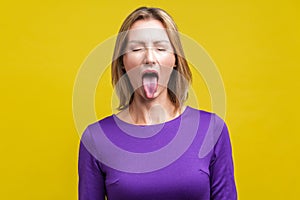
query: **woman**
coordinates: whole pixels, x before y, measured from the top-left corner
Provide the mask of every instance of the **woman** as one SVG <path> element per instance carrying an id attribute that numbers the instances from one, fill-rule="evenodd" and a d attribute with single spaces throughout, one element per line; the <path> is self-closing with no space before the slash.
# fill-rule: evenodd
<path id="1" fill-rule="evenodd" d="M 229 200 L 237 198 L 234 177 L 230 141 L 228 131 L 224 122 L 214 114 L 202 111 L 183 105 L 187 97 L 187 91 L 191 78 L 191 73 L 183 52 L 176 25 L 170 16 L 163 9 L 142 7 L 129 14 L 122 25 L 116 43 L 112 65 L 112 80 L 120 100 L 119 113 L 108 117 L 88 126 L 82 136 L 79 154 L 79 200 L 104 200 L 106 196 L 108 200 L 186 200 L 224 199 Z"/>

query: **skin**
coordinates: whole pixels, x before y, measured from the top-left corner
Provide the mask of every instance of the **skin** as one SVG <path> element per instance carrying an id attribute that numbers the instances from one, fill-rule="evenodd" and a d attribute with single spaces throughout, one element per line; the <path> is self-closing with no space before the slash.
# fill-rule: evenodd
<path id="1" fill-rule="evenodd" d="M 169 99 L 167 91 L 167 86 L 172 70 L 175 65 L 175 56 L 167 34 L 162 23 L 158 20 L 150 19 L 148 20 L 138 20 L 131 26 L 128 38 L 128 42 L 126 52 L 123 57 L 123 62 L 124 66 L 135 92 L 133 101 L 128 108 L 117 114 L 118 117 L 122 120 L 129 123 L 139 125 L 149 125 L 162 123 L 173 119 L 180 115 L 180 111 L 173 112 L 175 107 Z M 157 73 L 159 77 L 158 80 L 158 87 L 153 96 L 149 98 L 145 93 L 142 83 L 142 74 L 146 71 L 153 71 Z"/>

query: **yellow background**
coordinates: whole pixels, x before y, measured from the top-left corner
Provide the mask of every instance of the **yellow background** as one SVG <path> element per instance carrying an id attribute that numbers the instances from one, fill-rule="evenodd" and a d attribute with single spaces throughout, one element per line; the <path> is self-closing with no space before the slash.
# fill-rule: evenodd
<path id="1" fill-rule="evenodd" d="M 229 127 L 234 151 L 235 172 L 239 198 L 244 200 L 263 199 L 296 199 L 299 195 L 299 167 L 300 157 L 298 151 L 300 145 L 299 118 L 299 60 L 300 34 L 299 23 L 300 19 L 299 2 L 295 0 L 277 1 L 194 1 L 190 0 L 178 1 L 67 1 L 5 1 L 0 4 L 0 25 L 1 65 L 0 80 L 1 101 L 0 180 L 0 199 L 47 200 L 58 200 L 77 199 L 77 158 L 79 137 L 74 125 L 72 113 L 72 93 L 74 81 L 81 64 L 94 47 L 117 32 L 124 18 L 134 9 L 141 5 L 161 7 L 168 11 L 174 18 L 182 32 L 193 38 L 205 48 L 218 66 L 225 85 L 227 96 L 227 111 L 225 119 Z M 109 111 L 105 110 L 101 115 L 107 115 Z"/>

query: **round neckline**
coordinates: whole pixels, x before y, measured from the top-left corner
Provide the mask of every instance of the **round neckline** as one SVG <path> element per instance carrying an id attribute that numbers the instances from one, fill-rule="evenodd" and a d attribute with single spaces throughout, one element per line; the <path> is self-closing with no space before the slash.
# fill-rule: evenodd
<path id="1" fill-rule="evenodd" d="M 173 126 L 171 125 L 178 122 L 181 124 L 183 120 L 184 115 L 186 115 L 186 114 L 190 108 L 191 107 L 186 106 L 184 110 L 181 114 L 174 118 L 168 121 L 162 123 L 147 125 L 142 125 L 132 124 L 124 121 L 118 117 L 114 114 L 112 115 L 112 119 L 113 119 L 116 126 L 124 133 L 132 137 L 141 138 L 147 138 L 152 137 L 163 132 Z"/>
<path id="2" fill-rule="evenodd" d="M 134 127 L 140 128 L 153 127 L 157 127 L 165 125 L 173 122 L 177 120 L 183 116 L 187 112 L 190 107 L 188 106 L 186 106 L 182 113 L 176 117 L 172 119 L 161 123 L 145 125 L 141 125 L 129 123 L 121 119 L 115 114 L 112 115 L 114 119 L 123 124 L 124 125 Z"/>

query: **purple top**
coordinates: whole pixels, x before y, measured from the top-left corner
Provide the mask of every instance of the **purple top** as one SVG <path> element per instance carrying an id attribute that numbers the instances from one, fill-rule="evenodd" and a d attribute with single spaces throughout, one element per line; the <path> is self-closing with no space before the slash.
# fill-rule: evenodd
<path id="1" fill-rule="evenodd" d="M 79 153 L 79 200 L 104 200 L 106 195 L 108 200 L 206 200 L 213 199 L 236 200 L 237 195 L 234 178 L 234 173 L 230 140 L 226 124 L 217 115 L 189 107 L 187 107 L 183 113 L 178 117 L 162 124 L 141 126 L 127 123 L 112 115 L 88 126 L 82 135 Z"/>

